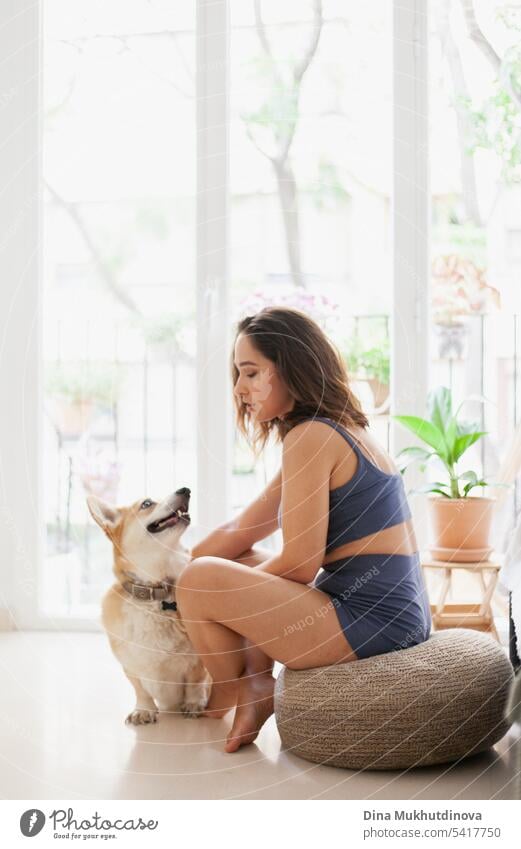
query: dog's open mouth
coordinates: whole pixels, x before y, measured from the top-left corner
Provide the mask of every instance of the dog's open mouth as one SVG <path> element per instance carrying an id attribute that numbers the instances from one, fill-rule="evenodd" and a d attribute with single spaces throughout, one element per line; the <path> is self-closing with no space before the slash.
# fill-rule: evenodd
<path id="1" fill-rule="evenodd" d="M 178 508 L 177 510 L 158 521 L 151 523 L 147 526 L 147 530 L 151 533 L 157 533 L 167 528 L 172 527 L 180 521 L 190 524 L 191 519 L 189 513 L 181 508 Z"/>

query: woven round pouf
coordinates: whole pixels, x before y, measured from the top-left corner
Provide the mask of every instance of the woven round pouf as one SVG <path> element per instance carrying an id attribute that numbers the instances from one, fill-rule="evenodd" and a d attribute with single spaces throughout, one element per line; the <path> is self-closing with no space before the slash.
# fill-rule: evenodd
<path id="1" fill-rule="evenodd" d="M 432 633 L 429 639 L 419 645 L 343 664 L 296 671 L 283 667 L 277 679 L 275 690 L 275 717 L 284 748 L 312 762 L 354 769 L 400 769 L 451 762 L 485 750 L 503 737 L 511 724 L 505 718 L 505 710 L 513 675 L 512 666 L 503 648 L 489 634 L 467 629 L 448 629 Z"/>

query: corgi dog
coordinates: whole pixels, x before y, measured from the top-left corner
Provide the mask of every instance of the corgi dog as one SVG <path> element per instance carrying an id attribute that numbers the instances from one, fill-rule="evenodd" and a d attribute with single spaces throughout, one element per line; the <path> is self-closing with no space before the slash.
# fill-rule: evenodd
<path id="1" fill-rule="evenodd" d="M 87 497 L 89 512 L 113 544 L 113 571 L 116 581 L 103 597 L 101 621 L 113 652 L 135 690 L 136 705 L 126 718 L 127 723 L 135 725 L 157 722 L 159 711 L 179 713 L 192 717 L 198 717 L 206 706 L 210 694 L 211 678 L 192 647 L 175 604 L 175 583 L 191 558 L 189 551 L 181 544 L 181 537 L 190 523 L 189 508 L 190 490 L 184 486 L 158 503 L 148 498 L 125 507 L 112 506 L 94 495 Z"/>

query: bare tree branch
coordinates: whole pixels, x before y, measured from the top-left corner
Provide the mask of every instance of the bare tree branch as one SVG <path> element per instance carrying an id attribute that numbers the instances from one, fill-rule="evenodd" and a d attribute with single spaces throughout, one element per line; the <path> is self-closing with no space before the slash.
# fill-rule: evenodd
<path id="1" fill-rule="evenodd" d="M 444 0 L 438 7 L 438 18 L 437 27 L 443 53 L 446 56 L 455 95 L 455 107 L 458 133 L 458 140 L 462 194 L 466 215 L 478 226 L 482 225 L 478 201 L 477 184 L 474 158 L 466 149 L 472 138 L 472 127 L 467 108 L 461 101 L 469 102 L 470 98 L 460 53 L 450 28 L 449 13 L 452 0 Z"/>
<path id="2" fill-rule="evenodd" d="M 282 123 L 275 118 L 271 128 L 278 149 L 275 155 L 271 155 L 264 151 L 255 139 L 246 118 L 246 132 L 256 149 L 270 161 L 275 173 L 286 239 L 287 254 L 292 276 L 296 286 L 304 287 L 304 277 L 301 266 L 300 247 L 300 233 L 297 183 L 289 157 L 289 153 L 296 132 L 298 117 L 298 109 L 302 80 L 314 57 L 318 46 L 323 23 L 321 0 L 313 0 L 313 27 L 309 41 L 302 57 L 293 68 L 290 80 L 286 82 L 277 65 L 266 33 L 266 29 L 262 16 L 261 0 L 254 0 L 255 24 L 257 34 L 264 54 L 269 58 L 275 84 L 283 95 L 281 99 L 289 107 Z"/>
<path id="3" fill-rule="evenodd" d="M 60 42 L 78 48 L 78 45 L 84 45 L 94 40 L 103 39 L 114 39 L 122 41 L 128 41 L 129 39 L 146 37 L 157 38 L 164 38 L 166 37 L 174 39 L 184 36 L 193 36 L 193 31 L 169 30 L 164 30 L 160 31 L 153 31 L 122 33 L 95 33 L 88 35 L 75 37 L 66 39 L 64 37 L 56 40 Z"/>
<path id="4" fill-rule="evenodd" d="M 266 34 L 264 22 L 262 17 L 261 6 L 261 0 L 254 0 L 255 25 L 257 34 L 261 45 L 265 53 L 271 58 L 273 58 L 273 56 L 269 42 Z"/>
<path id="5" fill-rule="evenodd" d="M 138 59 L 148 72 L 164 83 L 172 88 L 182 96 L 188 99 L 193 99 L 193 92 L 186 91 L 170 79 L 164 76 L 149 66 L 140 54 L 133 50 L 130 44 L 131 40 L 147 38 L 173 40 L 176 48 L 177 54 L 189 79 L 195 83 L 195 76 L 178 44 L 178 36 L 189 34 L 166 30 L 157 32 L 132 33 L 112 34 L 95 34 L 88 36 L 81 36 L 70 39 L 59 39 L 60 43 L 65 44 L 83 53 L 87 44 L 93 41 L 104 39 L 118 41 L 122 47 L 122 52 L 127 52 L 133 57 Z"/>
<path id="6" fill-rule="evenodd" d="M 257 150 L 261 154 L 267 158 L 274 164 L 277 159 L 263 149 L 258 143 L 253 134 L 250 127 L 246 120 L 245 122 L 246 134 L 253 145 Z"/>
<path id="7" fill-rule="evenodd" d="M 78 229 L 86 245 L 93 260 L 97 271 L 100 277 L 115 299 L 136 316 L 141 317 L 141 313 L 137 306 L 130 296 L 122 289 L 112 273 L 104 262 L 102 257 L 90 235 L 89 231 L 78 209 L 77 205 L 66 200 L 47 182 L 44 183 L 55 203 L 67 213 Z"/>
<path id="8" fill-rule="evenodd" d="M 302 58 L 294 70 L 294 77 L 296 85 L 300 83 L 316 52 L 320 37 L 323 23 L 322 12 L 322 4 L 321 0 L 314 0 L 313 7 L 314 16 L 312 33 L 306 50 Z"/>
<path id="9" fill-rule="evenodd" d="M 499 55 L 492 45 L 485 36 L 478 23 L 476 18 L 473 0 L 461 0 L 461 4 L 469 36 L 492 64 L 498 73 L 501 66 L 501 59 Z"/>
<path id="10" fill-rule="evenodd" d="M 486 37 L 478 24 L 475 12 L 473 0 L 460 0 L 468 32 L 470 39 L 474 42 L 491 64 L 504 85 L 515 104 L 521 111 L 521 93 L 516 89 L 514 81 L 511 74 L 503 66 L 503 60 L 490 42 Z"/>

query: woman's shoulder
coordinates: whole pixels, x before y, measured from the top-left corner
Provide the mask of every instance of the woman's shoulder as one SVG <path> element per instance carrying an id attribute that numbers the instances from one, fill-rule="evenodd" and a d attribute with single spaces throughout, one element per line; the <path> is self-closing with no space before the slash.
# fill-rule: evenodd
<path id="1" fill-rule="evenodd" d="M 309 418 L 297 423 L 291 427 L 285 435 L 283 441 L 283 446 L 289 446 L 298 442 L 299 444 L 317 442 L 323 439 L 325 429 L 331 428 L 331 423 L 315 418 Z"/>
<path id="2" fill-rule="evenodd" d="M 345 440 L 339 439 L 336 430 L 327 423 L 317 419 L 312 419 L 300 422 L 292 427 L 285 436 L 283 443 L 282 458 L 289 457 L 292 462 L 296 462 L 298 457 L 300 462 L 319 462 L 325 467 L 333 468 L 346 453 L 346 446 L 349 454 L 352 450 Z"/>

